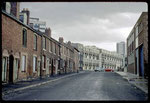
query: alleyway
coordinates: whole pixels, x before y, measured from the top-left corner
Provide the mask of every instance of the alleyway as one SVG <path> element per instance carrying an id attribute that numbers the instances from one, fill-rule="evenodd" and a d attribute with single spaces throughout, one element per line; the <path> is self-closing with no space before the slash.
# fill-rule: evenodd
<path id="1" fill-rule="evenodd" d="M 141 101 L 146 100 L 147 97 L 145 93 L 139 89 L 130 84 L 118 74 L 114 72 L 115 73 L 107 72 L 91 72 L 87 71 L 83 73 L 77 73 L 79 74 L 75 75 L 55 81 L 56 82 L 51 82 L 47 84 L 32 88 L 24 90 L 14 93 L 9 94 L 4 96 L 3 97 L 4 100 L 138 100 L 136 101 L 143 100 Z"/>

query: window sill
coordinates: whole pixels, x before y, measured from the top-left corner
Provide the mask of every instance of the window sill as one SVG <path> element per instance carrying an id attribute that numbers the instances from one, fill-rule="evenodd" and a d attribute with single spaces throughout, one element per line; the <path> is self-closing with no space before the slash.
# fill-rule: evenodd
<path id="1" fill-rule="evenodd" d="M 42 68 L 42 70 L 47 70 L 44 68 Z"/>
<path id="2" fill-rule="evenodd" d="M 38 50 L 34 48 L 33 50 L 36 51 Z"/>
<path id="3" fill-rule="evenodd" d="M 27 48 L 28 47 L 23 45 L 23 48 Z"/>
<path id="4" fill-rule="evenodd" d="M 43 49 L 43 51 L 46 51 L 46 49 Z"/>

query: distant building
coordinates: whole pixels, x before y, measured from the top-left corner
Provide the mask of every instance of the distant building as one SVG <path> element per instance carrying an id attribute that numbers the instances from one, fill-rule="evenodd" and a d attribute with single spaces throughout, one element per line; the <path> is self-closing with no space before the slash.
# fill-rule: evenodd
<path id="1" fill-rule="evenodd" d="M 83 70 L 83 46 L 84 48 L 83 44 L 77 43 L 72 43 L 71 45 L 79 50 L 79 69 L 82 70 Z"/>
<path id="2" fill-rule="evenodd" d="M 125 56 L 125 42 L 119 42 L 119 44 L 118 42 L 116 46 L 117 52 L 117 53 L 122 54 L 120 55 Z"/>
<path id="3" fill-rule="evenodd" d="M 83 54 L 83 69 L 86 70 L 93 70 L 97 68 L 98 66 L 99 68 L 99 51 L 97 47 L 95 46 L 84 46 L 84 47 L 83 51 L 84 49 Z"/>
<path id="4" fill-rule="evenodd" d="M 106 68 L 113 69 L 114 70 L 118 70 L 122 69 L 123 63 L 123 56 L 122 55 L 115 52 L 107 51 L 109 50 L 99 49 L 99 62 L 100 66 L 99 64 L 100 67 L 105 69 Z"/>
<path id="5" fill-rule="evenodd" d="M 29 24 L 33 29 L 43 32 L 45 32 L 46 26 L 46 22 L 42 21 L 39 21 L 39 18 L 30 18 L 29 21 L 30 23 Z"/>
<path id="6" fill-rule="evenodd" d="M 130 33 L 128 37 L 127 38 L 127 64 L 128 62 L 127 68 L 127 72 L 129 72 L 137 75 L 143 77 L 147 78 L 148 76 L 148 68 L 149 70 L 148 63 L 148 13 L 146 12 L 142 12 L 141 16 L 140 16 Z"/>
<path id="7" fill-rule="evenodd" d="M 79 53 L 79 66 L 80 70 L 92 70 L 92 71 L 97 68 L 105 68 L 103 69 L 109 68 L 114 70 L 118 70 L 123 69 L 123 57 L 122 55 L 115 52 L 110 51 L 98 48 L 95 46 L 83 46 L 83 44 L 77 43 L 72 43 L 72 46 L 76 47 L 77 49 L 78 47 Z"/>

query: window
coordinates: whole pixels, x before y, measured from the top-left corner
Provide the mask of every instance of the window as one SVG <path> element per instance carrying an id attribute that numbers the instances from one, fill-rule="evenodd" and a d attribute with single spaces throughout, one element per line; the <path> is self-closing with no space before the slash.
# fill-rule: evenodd
<path id="1" fill-rule="evenodd" d="M 2 81 L 6 81 L 6 77 L 7 69 L 7 57 L 3 57 L 3 61 L 2 74 Z"/>
<path id="2" fill-rule="evenodd" d="M 53 50 L 52 41 L 50 41 L 51 45 L 51 53 Z"/>
<path id="3" fill-rule="evenodd" d="M 34 34 L 34 49 L 37 50 L 37 36 L 38 35 Z"/>
<path id="4" fill-rule="evenodd" d="M 40 61 L 38 61 L 38 68 L 40 68 Z"/>
<path id="5" fill-rule="evenodd" d="M 24 54 L 22 57 L 22 65 L 21 69 L 22 67 L 21 71 L 25 71 L 26 65 L 26 56 Z"/>
<path id="6" fill-rule="evenodd" d="M 46 58 L 43 54 L 42 59 L 44 68 L 46 68 Z"/>
<path id="7" fill-rule="evenodd" d="M 49 52 L 51 52 L 51 41 L 49 39 Z"/>
<path id="8" fill-rule="evenodd" d="M 53 43 L 53 53 L 55 53 L 55 43 Z"/>
<path id="9" fill-rule="evenodd" d="M 27 47 L 27 30 L 23 28 L 23 42 L 22 43 L 24 47 Z"/>
<path id="10" fill-rule="evenodd" d="M 142 31 L 143 27 L 143 26 L 142 22 L 140 22 L 138 30 L 138 34 L 139 33 Z"/>
<path id="11" fill-rule="evenodd" d="M 136 28 L 135 29 L 135 33 L 137 37 L 138 34 L 138 24 Z"/>
<path id="12" fill-rule="evenodd" d="M 33 56 L 33 72 L 37 71 L 37 57 L 35 56 Z"/>
<path id="13" fill-rule="evenodd" d="M 55 55 L 56 53 L 56 43 L 55 45 Z"/>
<path id="14" fill-rule="evenodd" d="M 47 50 L 46 49 L 46 39 L 47 38 L 43 37 L 43 49 Z"/>

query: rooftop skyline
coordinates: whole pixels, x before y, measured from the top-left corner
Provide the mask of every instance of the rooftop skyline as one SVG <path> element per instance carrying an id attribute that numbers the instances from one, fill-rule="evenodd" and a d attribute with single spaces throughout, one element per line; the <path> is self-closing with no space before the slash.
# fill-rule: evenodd
<path id="1" fill-rule="evenodd" d="M 111 51 L 116 51 L 116 43 L 122 41 L 126 42 L 126 39 L 135 24 L 142 12 L 147 12 L 147 4 L 143 2 L 112 2 L 89 2 L 91 3 L 85 2 L 75 2 L 71 3 L 67 2 L 21 2 L 20 5 L 20 10 L 23 10 L 23 8 L 28 8 L 30 11 L 30 17 L 35 17 L 40 19 L 40 21 L 45 21 L 47 26 L 51 28 L 52 32 L 52 37 L 57 40 L 58 40 L 59 37 L 63 37 L 65 42 L 66 41 L 70 41 L 74 43 L 80 43 L 86 46 L 87 45 L 94 45 L 97 47 Z"/>

